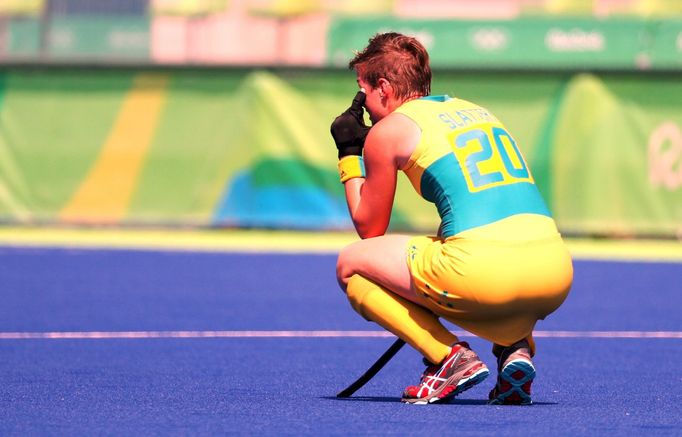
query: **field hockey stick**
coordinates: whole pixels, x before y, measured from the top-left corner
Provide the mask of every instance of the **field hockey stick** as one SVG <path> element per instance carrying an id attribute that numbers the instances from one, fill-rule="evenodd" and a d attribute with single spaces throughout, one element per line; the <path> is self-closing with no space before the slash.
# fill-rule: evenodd
<path id="1" fill-rule="evenodd" d="M 379 358 L 369 369 L 354 382 L 335 396 L 338 398 L 345 398 L 349 397 L 374 377 L 392 358 L 405 344 L 404 340 L 398 338 Z"/>

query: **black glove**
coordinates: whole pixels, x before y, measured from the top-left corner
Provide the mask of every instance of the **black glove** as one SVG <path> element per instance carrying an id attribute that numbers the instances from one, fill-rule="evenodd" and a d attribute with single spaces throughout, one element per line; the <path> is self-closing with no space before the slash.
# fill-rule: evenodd
<path id="1" fill-rule="evenodd" d="M 351 106 L 334 120 L 331 126 L 331 134 L 336 144 L 339 159 L 345 156 L 352 155 L 357 155 L 361 156 L 364 143 L 370 127 L 366 126 L 364 122 L 364 114 L 363 105 L 366 97 L 364 91 L 358 91 L 352 102 Z"/>

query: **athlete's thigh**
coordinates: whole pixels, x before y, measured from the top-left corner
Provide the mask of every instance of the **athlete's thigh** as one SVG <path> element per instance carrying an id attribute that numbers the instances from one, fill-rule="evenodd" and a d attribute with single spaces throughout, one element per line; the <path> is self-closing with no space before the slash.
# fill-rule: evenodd
<path id="1" fill-rule="evenodd" d="M 391 291 L 413 301 L 414 295 L 412 288 L 412 282 L 406 259 L 406 250 L 407 244 L 411 237 L 402 235 L 386 235 L 378 237 L 361 240 L 348 245 L 340 252 L 337 264 L 337 276 L 340 284 L 345 289 L 348 280 L 353 274 L 358 274 L 383 286 Z"/>

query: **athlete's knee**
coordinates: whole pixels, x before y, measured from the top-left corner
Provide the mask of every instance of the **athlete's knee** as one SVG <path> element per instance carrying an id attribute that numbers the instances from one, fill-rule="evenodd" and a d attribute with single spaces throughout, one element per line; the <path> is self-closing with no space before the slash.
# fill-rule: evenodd
<path id="1" fill-rule="evenodd" d="M 353 258 L 351 257 L 347 248 L 343 248 L 339 254 L 337 261 L 336 270 L 337 280 L 340 286 L 344 291 L 346 290 L 350 279 L 355 273 L 353 266 Z"/>

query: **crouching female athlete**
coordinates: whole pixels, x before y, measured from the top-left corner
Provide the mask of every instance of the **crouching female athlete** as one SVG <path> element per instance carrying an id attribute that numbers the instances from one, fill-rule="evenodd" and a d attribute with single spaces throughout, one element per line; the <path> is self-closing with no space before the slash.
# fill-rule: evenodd
<path id="1" fill-rule="evenodd" d="M 418 385 L 405 388 L 402 401 L 418 404 L 444 402 L 485 379 L 490 371 L 474 352 L 439 322 L 441 317 L 492 343 L 497 361 L 498 379 L 488 398 L 493 404 L 531 404 L 531 384 L 536 373 L 531 358 L 536 352 L 532 334 L 536 322 L 556 310 L 567 297 L 573 278 L 572 261 L 516 142 L 503 124 L 489 111 L 473 103 L 444 95 L 430 95 L 431 73 L 427 51 L 416 39 L 396 33 L 383 33 L 370 38 L 368 46 L 350 61 L 360 89 L 350 108 L 334 120 L 330 130 L 338 148 L 340 172 L 352 221 L 361 239 L 343 249 L 338 258 L 337 277 L 353 308 L 362 316 L 383 326 L 422 353 L 427 366 Z M 399 170 L 405 173 L 418 193 L 436 206 L 441 222 L 437 237 L 385 235 L 389 223 Z M 363 121 L 363 105 L 372 121 L 371 130 Z"/>

